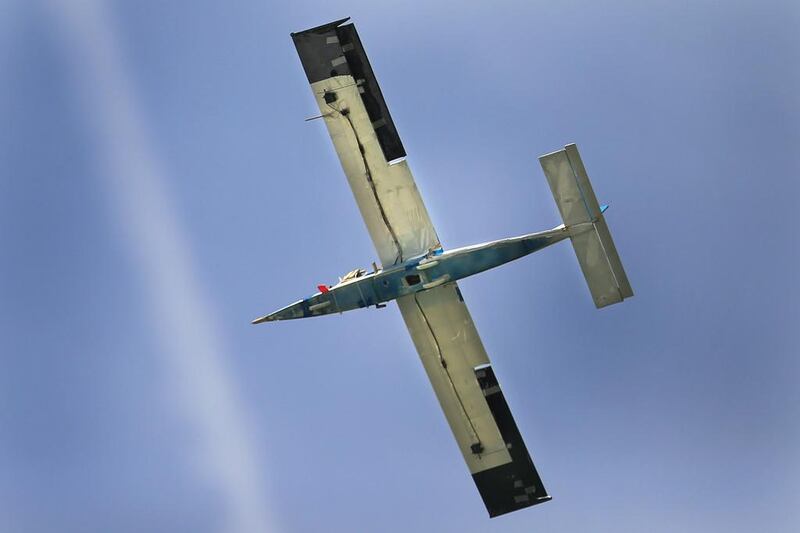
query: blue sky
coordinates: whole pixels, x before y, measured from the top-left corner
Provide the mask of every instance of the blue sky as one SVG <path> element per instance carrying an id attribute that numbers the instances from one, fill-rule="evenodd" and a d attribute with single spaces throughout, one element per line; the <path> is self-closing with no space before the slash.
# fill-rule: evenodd
<path id="1" fill-rule="evenodd" d="M 9 0 L 0 6 L 0 485 L 0 530 L 12 532 L 93 531 L 615 531 L 796 531 L 800 520 L 799 257 L 795 212 L 800 168 L 800 10 L 794 2 L 413 2 L 172 3 Z M 595 311 L 571 248 L 565 244 L 460 283 L 518 424 L 553 502 L 489 521 L 395 306 L 312 320 L 251 326 L 249 320 L 313 292 L 315 287 L 376 258 L 322 123 L 302 121 L 317 111 L 288 33 L 349 15 L 357 25 L 408 153 L 411 167 L 445 248 L 553 227 L 561 221 L 535 157 L 577 141 L 608 221 L 637 296 L 621 305 Z"/>

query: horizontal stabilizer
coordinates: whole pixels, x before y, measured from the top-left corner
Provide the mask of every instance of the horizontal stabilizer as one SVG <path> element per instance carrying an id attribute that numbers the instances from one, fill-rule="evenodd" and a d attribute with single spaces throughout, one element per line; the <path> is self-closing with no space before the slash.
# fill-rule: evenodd
<path id="1" fill-rule="evenodd" d="M 622 265 L 602 213 L 606 210 L 600 207 L 575 144 L 569 144 L 563 149 L 540 157 L 539 161 L 546 176 L 565 225 L 569 229 L 572 243 L 595 304 L 599 308 L 619 302 L 634 295 Z"/>

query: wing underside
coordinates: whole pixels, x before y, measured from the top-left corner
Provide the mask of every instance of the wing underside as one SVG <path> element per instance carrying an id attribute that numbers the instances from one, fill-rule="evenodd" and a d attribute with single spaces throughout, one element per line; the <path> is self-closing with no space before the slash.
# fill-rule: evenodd
<path id="1" fill-rule="evenodd" d="M 292 35 L 321 114 L 380 259 L 385 267 L 423 253 L 439 244 L 439 240 L 417 188 L 405 158 L 406 154 L 360 40 L 353 24 L 343 24 L 347 19 L 335 22 Z"/>
<path id="2" fill-rule="evenodd" d="M 292 35 L 317 103 L 361 213 L 383 266 L 394 265 L 439 246 L 439 240 L 405 159 L 406 154 L 354 26 L 344 19 Z M 462 454 L 490 515 L 495 516 L 546 501 L 550 499 L 535 469 L 500 389 L 483 345 L 456 282 L 399 298 L 397 303 Z"/>
<path id="3" fill-rule="evenodd" d="M 400 298 L 397 302 L 417 350 L 462 454 L 490 515 L 495 516 L 550 500 L 549 496 L 540 479 L 511 414 L 472 319 L 456 282 Z"/>

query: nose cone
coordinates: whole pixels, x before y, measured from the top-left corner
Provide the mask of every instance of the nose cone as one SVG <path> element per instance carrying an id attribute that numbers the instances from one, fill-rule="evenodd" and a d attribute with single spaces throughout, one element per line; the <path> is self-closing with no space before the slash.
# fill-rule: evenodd
<path id="1" fill-rule="evenodd" d="M 255 319 L 250 323 L 254 324 L 258 324 L 262 323 L 276 320 L 276 318 L 272 315 L 266 315 Z"/>
<path id="2" fill-rule="evenodd" d="M 304 305 L 304 299 L 297 302 L 272 313 L 258 318 L 252 321 L 252 324 L 259 324 L 265 322 L 302 318 L 306 316 Z"/>

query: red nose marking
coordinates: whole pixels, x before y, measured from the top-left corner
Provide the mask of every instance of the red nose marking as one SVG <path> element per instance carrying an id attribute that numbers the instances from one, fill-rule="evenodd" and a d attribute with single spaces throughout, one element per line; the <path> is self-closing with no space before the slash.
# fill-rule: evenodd
<path id="1" fill-rule="evenodd" d="M 318 285 L 318 290 L 322 293 L 326 293 L 330 291 L 326 285 Z"/>

